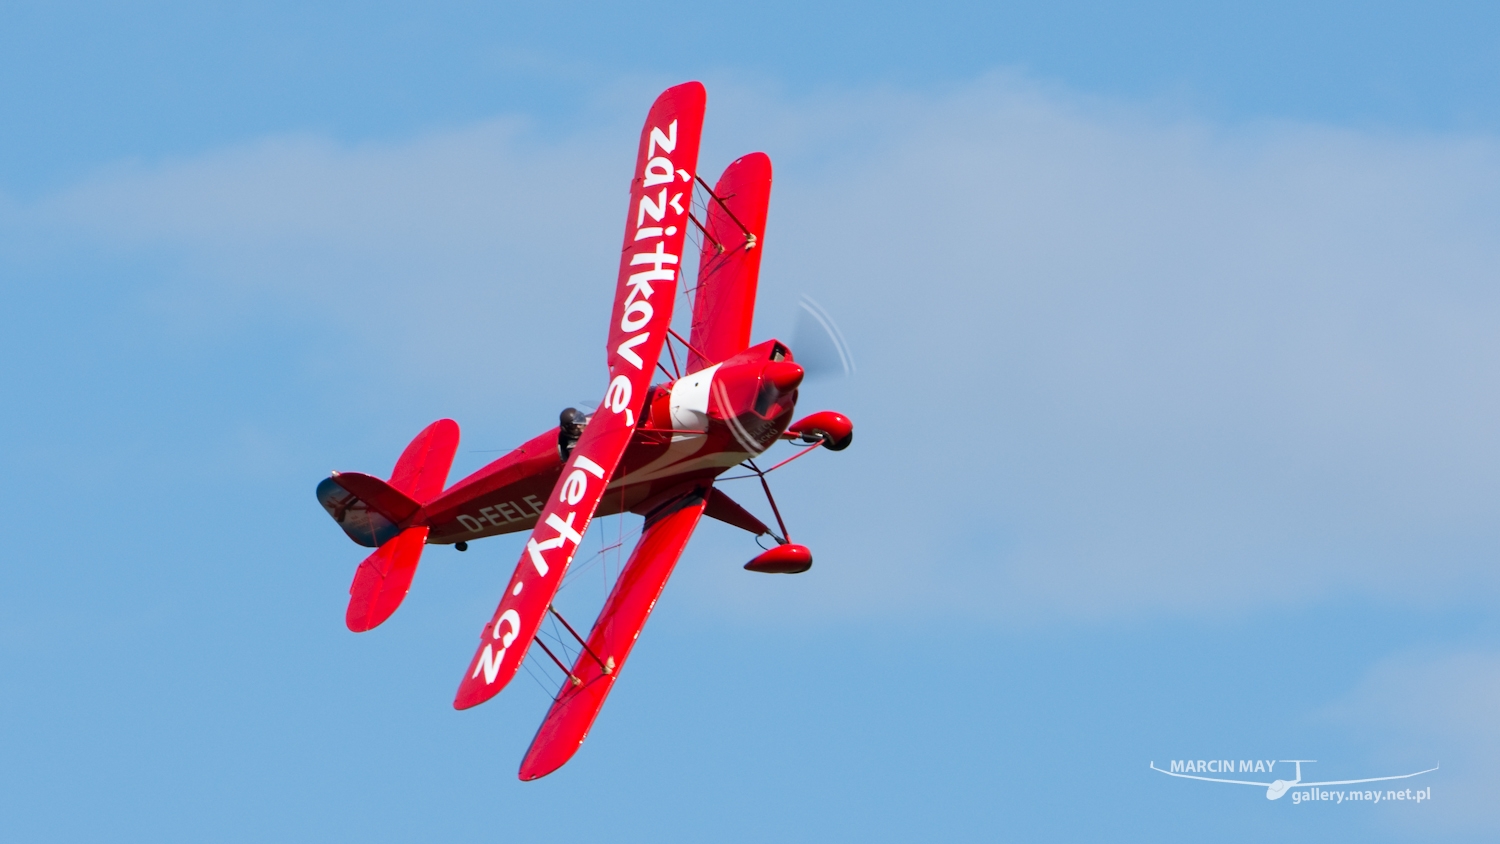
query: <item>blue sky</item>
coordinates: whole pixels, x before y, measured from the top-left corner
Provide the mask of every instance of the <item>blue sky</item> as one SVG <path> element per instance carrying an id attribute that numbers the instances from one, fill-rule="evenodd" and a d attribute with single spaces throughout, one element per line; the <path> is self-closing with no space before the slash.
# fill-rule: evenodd
<path id="1" fill-rule="evenodd" d="M 0 832 L 20 840 L 401 840 L 599 829 L 620 840 L 1203 840 L 1492 840 L 1500 679 L 1496 288 L 1500 207 L 1500 13 L 1482 4 L 1096 4 L 597 8 L 346 4 L 164 5 L 7 4 L 0 34 L 0 350 L 4 351 L 0 496 L 12 525 L 0 611 Z M 789 336 L 799 295 L 814 295 L 850 337 L 859 373 L 804 389 L 803 407 L 846 410 L 860 431 L 850 451 L 813 456 L 782 473 L 778 496 L 819 562 L 804 577 L 759 578 L 738 568 L 755 549 L 732 530 L 708 524 L 694 540 L 603 716 L 578 758 L 554 777 L 522 785 L 514 773 L 547 699 L 526 677 L 484 708 L 455 714 L 450 695 L 520 549 L 513 537 L 428 553 L 407 603 L 385 627 L 356 637 L 341 625 L 348 581 L 361 555 L 314 504 L 312 486 L 332 467 L 385 473 L 410 436 L 440 415 L 464 426 L 455 475 L 478 467 L 602 388 L 600 355 L 623 192 L 641 116 L 657 90 L 689 77 L 709 85 L 703 172 L 760 148 L 777 164 L 756 336 Z M 1318 758 L 1309 774 L 1337 780 L 1441 767 L 1425 805 L 1291 805 L 1246 789 L 1162 778 L 1148 761 Z M 567 589 L 561 606 L 586 619 L 606 588 L 601 574 Z"/>

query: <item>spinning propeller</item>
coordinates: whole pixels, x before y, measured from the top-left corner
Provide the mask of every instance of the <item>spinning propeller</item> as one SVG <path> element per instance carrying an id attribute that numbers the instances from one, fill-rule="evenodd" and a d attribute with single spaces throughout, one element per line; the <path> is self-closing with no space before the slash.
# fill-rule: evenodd
<path id="1" fill-rule="evenodd" d="M 792 337 L 792 348 L 797 362 L 803 366 L 807 380 L 824 380 L 851 375 L 855 372 L 855 362 L 847 342 L 832 317 L 810 296 L 804 294 L 800 297 Z"/>

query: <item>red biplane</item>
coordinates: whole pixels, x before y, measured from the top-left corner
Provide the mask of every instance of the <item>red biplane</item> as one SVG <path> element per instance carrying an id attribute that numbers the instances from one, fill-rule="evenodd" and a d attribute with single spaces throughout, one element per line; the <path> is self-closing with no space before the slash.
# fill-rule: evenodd
<path id="1" fill-rule="evenodd" d="M 812 566 L 810 550 L 791 542 L 756 458 L 780 439 L 795 440 L 804 448 L 778 466 L 819 447 L 842 451 L 852 440 L 852 422 L 841 414 L 825 411 L 791 422 L 804 372 L 786 345 L 775 340 L 749 345 L 772 175 L 769 157 L 755 152 L 732 162 L 712 189 L 695 173 L 706 97 L 702 84 L 691 82 L 670 88 L 655 100 L 641 134 L 607 344 L 608 384 L 602 401 L 590 416 L 569 407 L 555 427 L 444 490 L 460 433 L 448 418 L 431 424 L 402 452 L 389 481 L 358 473 L 335 473 L 317 486 L 317 499 L 356 543 L 378 549 L 358 566 L 345 620 L 353 632 L 370 630 L 390 617 L 406 595 L 425 544 L 453 544 L 461 551 L 476 538 L 530 530 L 517 567 L 461 681 L 453 706 L 463 710 L 490 699 L 513 678 L 535 641 L 567 675 L 520 768 L 520 779 L 533 780 L 560 768 L 580 747 L 700 517 L 706 514 L 776 543 L 744 567 L 757 572 L 798 573 Z M 557 614 L 552 601 L 593 517 L 628 512 L 645 516 L 641 535 L 586 639 Z M 690 225 L 701 233 L 701 251 L 689 339 L 684 340 L 670 328 L 681 257 Z M 776 532 L 714 486 L 722 472 L 742 464 L 759 477 L 780 531 Z M 577 658 L 569 668 L 536 636 L 547 615 L 554 615 L 577 641 Z M 665 346 L 675 371 L 679 361 L 668 337 L 677 340 L 686 361 L 678 378 L 658 360 Z M 694 191 L 701 186 L 704 214 L 694 214 Z M 658 370 L 669 380 L 652 385 Z"/>

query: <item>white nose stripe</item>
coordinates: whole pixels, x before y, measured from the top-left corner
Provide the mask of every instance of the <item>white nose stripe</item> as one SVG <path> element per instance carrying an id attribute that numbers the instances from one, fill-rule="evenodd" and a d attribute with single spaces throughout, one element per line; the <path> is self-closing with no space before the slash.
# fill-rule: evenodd
<path id="1" fill-rule="evenodd" d="M 720 364 L 717 364 L 679 379 L 672 386 L 669 403 L 673 429 L 677 430 L 706 431 L 709 426 L 708 408 L 713 378 Z"/>

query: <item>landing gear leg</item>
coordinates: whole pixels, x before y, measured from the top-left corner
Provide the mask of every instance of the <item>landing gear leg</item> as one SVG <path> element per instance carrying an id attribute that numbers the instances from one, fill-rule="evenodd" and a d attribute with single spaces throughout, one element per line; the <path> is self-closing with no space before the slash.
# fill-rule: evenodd
<path id="1" fill-rule="evenodd" d="M 759 478 L 782 533 L 781 537 L 772 536 L 779 541 L 778 545 L 762 553 L 744 566 L 746 570 L 763 573 L 778 573 L 793 574 L 807 571 L 812 565 L 811 551 L 804 546 L 791 543 L 788 531 L 773 497 L 764 473 L 751 460 L 747 460 L 744 465 L 754 471 Z"/>

